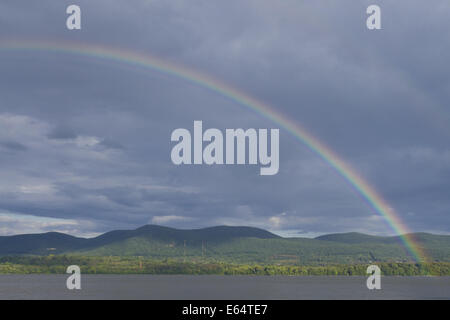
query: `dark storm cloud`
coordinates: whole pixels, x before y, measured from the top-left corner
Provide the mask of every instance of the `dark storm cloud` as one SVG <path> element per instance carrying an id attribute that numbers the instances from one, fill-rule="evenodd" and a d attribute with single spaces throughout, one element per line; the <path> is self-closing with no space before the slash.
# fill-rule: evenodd
<path id="1" fill-rule="evenodd" d="M 13 141 L 0 141 L 0 147 L 1 147 L 8 150 L 15 151 L 23 151 L 27 150 L 27 147 L 20 143 Z"/>
<path id="2" fill-rule="evenodd" d="M 82 31 L 65 30 L 65 8 L 73 2 L 44 0 L 39 2 L 13 1 L 0 3 L 0 39 L 45 39 L 99 44 L 151 54 L 213 76 L 272 105 L 280 112 L 300 123 L 352 165 L 384 196 L 413 230 L 449 232 L 450 161 L 448 143 L 450 136 L 450 113 L 447 106 L 450 97 L 449 68 L 445 53 L 449 51 L 448 18 L 450 9 L 446 0 L 432 2 L 378 1 L 382 9 L 383 30 L 371 32 L 365 28 L 365 8 L 373 2 L 333 1 L 190 1 L 113 1 L 77 1 L 82 9 Z M 237 167 L 175 166 L 170 162 L 171 130 L 182 127 L 192 130 L 193 120 L 203 120 L 205 128 L 273 127 L 277 125 L 216 94 L 181 80 L 133 66 L 68 54 L 25 51 L 0 51 L 0 97 L 0 149 L 5 156 L 0 161 L 0 213 L 4 210 L 2 233 L 17 233 L 36 225 L 35 230 L 59 229 L 81 234 L 91 234 L 115 228 L 129 228 L 148 223 L 159 223 L 182 227 L 196 227 L 217 224 L 246 224 L 297 234 L 315 234 L 344 231 L 391 233 L 377 213 L 327 164 L 282 129 L 280 148 L 280 171 L 276 176 L 261 177 L 257 166 Z"/>
<path id="3" fill-rule="evenodd" d="M 69 128 L 60 126 L 57 127 L 56 127 L 48 134 L 48 138 L 53 139 L 75 139 L 77 136 L 75 132 Z"/>

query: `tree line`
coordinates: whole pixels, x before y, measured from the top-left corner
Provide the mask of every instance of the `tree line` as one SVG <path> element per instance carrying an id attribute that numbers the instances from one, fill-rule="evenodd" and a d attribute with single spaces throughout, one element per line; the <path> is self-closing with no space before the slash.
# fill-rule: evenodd
<path id="1" fill-rule="evenodd" d="M 0 274 L 52 274 L 64 274 L 69 265 L 79 265 L 83 274 L 156 274 L 227 275 L 299 275 L 308 276 L 312 275 L 323 276 L 339 275 L 344 276 L 366 276 L 367 264 L 333 264 L 309 266 L 299 265 L 291 265 L 239 264 L 220 262 L 185 262 L 168 259 L 158 260 L 139 257 L 98 257 L 86 256 L 50 255 L 48 256 L 17 256 L 0 258 Z M 379 266 L 383 275 L 390 276 L 450 276 L 450 263 L 446 262 L 414 263 L 392 262 L 373 263 Z"/>

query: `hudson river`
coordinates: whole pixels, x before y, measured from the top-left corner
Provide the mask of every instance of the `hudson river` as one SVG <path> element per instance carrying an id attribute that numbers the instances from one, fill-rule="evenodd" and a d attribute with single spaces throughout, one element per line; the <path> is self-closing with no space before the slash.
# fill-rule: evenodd
<path id="1" fill-rule="evenodd" d="M 381 290 L 367 290 L 365 277 L 281 276 L 208 276 L 172 275 L 81 275 L 81 290 L 67 290 L 66 285 L 66 280 L 69 275 L 0 275 L 0 299 L 189 299 L 238 299 L 262 300 L 267 299 L 450 299 L 450 277 L 381 277 Z"/>

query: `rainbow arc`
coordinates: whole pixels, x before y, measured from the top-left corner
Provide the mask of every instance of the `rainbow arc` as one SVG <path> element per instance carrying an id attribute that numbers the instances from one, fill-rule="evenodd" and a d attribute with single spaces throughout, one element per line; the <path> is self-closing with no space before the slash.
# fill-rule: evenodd
<path id="1" fill-rule="evenodd" d="M 101 45 L 81 43 L 44 41 L 38 40 L 0 40 L 0 51 L 20 50 L 53 52 L 78 55 L 100 59 L 104 59 L 148 69 L 184 80 L 210 90 L 223 96 L 242 106 L 252 110 L 275 123 L 286 130 L 336 170 L 339 175 L 344 178 L 353 189 L 378 213 L 382 216 L 396 234 L 400 235 L 402 241 L 415 260 L 419 262 L 428 261 L 426 253 L 413 237 L 412 233 L 394 210 L 380 194 L 347 163 L 343 160 L 332 150 L 321 141 L 305 130 L 301 125 L 290 118 L 278 112 L 272 107 L 214 78 L 177 64 L 167 62 L 153 56 L 119 48 L 113 48 Z"/>

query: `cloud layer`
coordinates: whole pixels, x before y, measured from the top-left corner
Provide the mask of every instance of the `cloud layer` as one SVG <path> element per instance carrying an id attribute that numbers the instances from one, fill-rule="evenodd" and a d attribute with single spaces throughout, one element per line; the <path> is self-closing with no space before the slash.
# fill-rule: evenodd
<path id="1" fill-rule="evenodd" d="M 70 3 L 45 0 L 37 2 L 19 0 L 0 4 L 0 39 L 35 39 L 101 44 L 150 54 L 210 75 L 264 101 L 302 125 L 347 161 L 386 198 L 413 231 L 450 232 L 450 157 L 449 66 L 446 56 L 450 46 L 448 33 L 450 8 L 447 0 L 408 4 L 381 0 L 383 30 L 372 32 L 365 29 L 365 8 L 372 3 L 347 1 L 312 2 L 286 1 L 198 1 L 195 6 L 189 1 L 134 1 L 132 6 L 126 1 L 77 1 L 82 10 L 82 31 L 65 30 L 65 9 Z M 331 232 L 356 231 L 378 234 L 392 234 L 392 230 L 330 166 L 281 128 L 280 135 L 280 171 L 276 176 L 260 177 L 258 166 L 174 166 L 170 160 L 170 133 L 178 127 L 192 130 L 193 120 L 203 120 L 204 126 L 216 128 L 277 128 L 275 124 L 223 97 L 185 81 L 136 67 L 99 59 L 44 51 L 0 51 L 0 208 L 3 234 L 61 230 L 84 236 L 119 228 L 133 228 L 150 222 L 186 228 L 221 224 L 252 225 L 291 235 L 313 235 Z"/>

